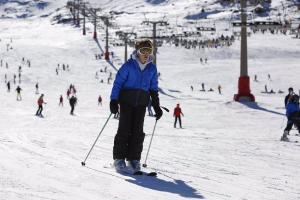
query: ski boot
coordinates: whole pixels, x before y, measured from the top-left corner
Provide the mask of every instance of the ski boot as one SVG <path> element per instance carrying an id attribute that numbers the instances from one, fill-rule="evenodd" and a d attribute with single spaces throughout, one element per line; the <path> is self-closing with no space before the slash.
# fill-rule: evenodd
<path id="1" fill-rule="evenodd" d="M 289 140 L 287 136 L 289 132 L 288 131 L 284 131 L 284 132 L 281 138 L 281 141 L 285 141 L 288 142 Z"/>
<path id="2" fill-rule="evenodd" d="M 114 162 L 114 164 L 113 164 L 117 172 L 121 172 L 125 170 L 126 168 L 126 164 L 124 159 L 115 159 Z"/>
<path id="3" fill-rule="evenodd" d="M 132 169 L 133 172 L 137 172 L 141 170 L 141 165 L 139 160 L 131 160 L 129 161 L 128 162 L 128 168 L 129 166 L 131 170 Z"/>

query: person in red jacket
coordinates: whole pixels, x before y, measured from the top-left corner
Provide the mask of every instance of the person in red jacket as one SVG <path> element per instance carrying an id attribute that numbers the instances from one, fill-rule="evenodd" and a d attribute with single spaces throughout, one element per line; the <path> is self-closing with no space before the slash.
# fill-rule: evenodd
<path id="1" fill-rule="evenodd" d="M 178 118 L 179 122 L 180 128 L 182 128 L 181 119 L 181 115 L 184 116 L 182 112 L 179 104 L 176 104 L 178 105 L 174 108 L 174 112 L 173 116 L 175 117 L 174 128 L 176 128 L 177 120 Z"/>
<path id="2" fill-rule="evenodd" d="M 41 94 L 41 95 L 38 100 L 37 102 L 39 107 L 38 108 L 37 113 L 36 111 L 36 116 L 38 116 L 43 117 L 42 112 L 43 108 L 43 104 L 46 104 L 43 99 L 44 95 L 45 94 Z"/>

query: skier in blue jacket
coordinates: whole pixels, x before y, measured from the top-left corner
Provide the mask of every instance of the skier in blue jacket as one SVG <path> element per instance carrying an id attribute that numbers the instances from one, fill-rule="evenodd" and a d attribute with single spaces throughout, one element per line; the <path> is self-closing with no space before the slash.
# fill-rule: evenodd
<path id="1" fill-rule="evenodd" d="M 140 162 L 145 134 L 143 131 L 145 112 L 151 96 L 152 105 L 154 109 L 156 120 L 159 120 L 163 113 L 160 107 L 158 93 L 158 79 L 156 66 L 152 63 L 153 59 L 152 52 L 153 54 L 153 43 L 149 40 L 143 40 L 135 43 L 135 50 L 128 61 L 121 66 L 117 73 L 113 86 L 111 94 L 110 109 L 111 113 L 115 114 L 119 112 L 119 106 L 120 108 L 120 116 L 118 129 L 114 141 L 113 153 L 114 165 L 117 171 L 122 171 L 126 166 L 125 160 L 128 160 L 127 164 L 134 172 L 140 170 Z"/>
<path id="2" fill-rule="evenodd" d="M 286 115 L 288 119 L 287 125 L 284 131 L 284 133 L 282 137 L 281 136 L 281 140 L 286 141 L 288 141 L 288 137 L 287 136 L 292 128 L 293 124 L 297 125 L 296 126 L 296 127 L 300 127 L 300 115 L 299 100 L 299 96 L 295 94 L 294 95 L 290 97 L 287 103 L 286 108 Z M 300 133 L 300 131 L 298 128 L 298 132 Z"/>

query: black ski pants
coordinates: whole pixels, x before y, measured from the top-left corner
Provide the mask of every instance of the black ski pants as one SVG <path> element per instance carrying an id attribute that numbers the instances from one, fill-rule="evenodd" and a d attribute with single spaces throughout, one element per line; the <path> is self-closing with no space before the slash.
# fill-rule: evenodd
<path id="1" fill-rule="evenodd" d="M 113 159 L 141 160 L 141 155 L 143 148 L 143 144 L 145 135 L 143 131 L 145 113 L 146 111 L 146 106 L 136 106 L 134 107 L 127 104 L 122 104 L 121 102 L 120 107 L 120 112 L 119 125 L 117 133 L 114 139 L 113 155 Z"/>
<path id="2" fill-rule="evenodd" d="M 176 128 L 177 120 L 179 121 L 180 128 L 182 128 L 181 120 L 181 116 L 175 116 L 174 128 Z"/>
<path id="3" fill-rule="evenodd" d="M 76 105 L 71 105 L 70 104 L 71 108 L 70 114 L 73 115 L 74 113 L 73 114 L 75 106 Z"/>
<path id="4" fill-rule="evenodd" d="M 42 104 L 41 106 L 40 104 L 36 113 L 36 115 L 41 115 L 43 108 Z"/>
<path id="5" fill-rule="evenodd" d="M 295 125 L 298 129 L 299 134 L 300 132 L 300 112 L 294 112 L 294 114 L 293 112 L 289 118 L 288 116 L 288 120 L 286 128 L 284 130 L 289 132 L 292 128 L 294 124 L 295 124 Z"/>

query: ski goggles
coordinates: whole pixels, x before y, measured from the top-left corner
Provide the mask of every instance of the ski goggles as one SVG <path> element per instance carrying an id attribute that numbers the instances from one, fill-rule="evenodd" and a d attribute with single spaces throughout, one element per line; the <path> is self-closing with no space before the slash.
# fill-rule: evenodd
<path id="1" fill-rule="evenodd" d="M 152 48 L 148 47 L 143 47 L 139 49 L 138 52 L 139 54 L 144 55 L 148 55 L 152 54 L 152 50 L 153 52 Z"/>

